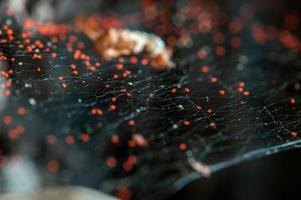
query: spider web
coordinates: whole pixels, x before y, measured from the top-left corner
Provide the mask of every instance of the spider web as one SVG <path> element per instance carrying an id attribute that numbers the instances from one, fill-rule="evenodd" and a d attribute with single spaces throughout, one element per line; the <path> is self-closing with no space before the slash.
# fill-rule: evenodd
<path id="1" fill-rule="evenodd" d="M 101 16 L 111 22 L 122 18 L 121 23 L 124 27 L 136 28 L 157 33 L 175 50 L 173 59 L 178 68 L 168 71 L 157 71 L 148 66 L 147 59 L 143 54 L 121 58 L 108 62 L 100 59 L 93 51 L 91 41 L 82 33 L 72 30 L 57 36 L 42 34 L 33 28 L 24 32 L 24 26 L 18 24 L 13 16 L 2 16 L 2 24 L 7 25 L 14 31 L 14 39 L 9 41 L 5 25 L 1 30 L 1 39 L 7 39 L 1 42 L 2 62 L 3 101 L 1 130 L 0 163 L 4 166 L 6 161 L 15 155 L 19 155 L 30 158 L 38 169 L 43 185 L 78 184 L 96 188 L 108 192 L 125 190 L 135 197 L 156 197 L 163 192 L 176 191 L 192 180 L 246 160 L 269 155 L 287 149 L 298 147 L 300 128 L 300 83 L 301 77 L 298 51 L 275 38 L 269 38 L 264 31 L 268 25 L 259 23 L 259 19 L 238 13 L 233 19 L 245 20 L 242 30 L 234 32 L 225 27 L 234 22 L 229 19 L 224 23 L 222 19 L 229 11 L 225 7 L 222 12 L 217 4 L 194 1 L 167 1 L 163 3 L 156 3 L 152 1 L 143 1 L 142 8 L 138 6 L 134 13 L 120 15 L 118 9 L 112 14 Z M 228 41 L 235 36 L 241 38 L 243 44 L 235 49 Z M 255 25 L 264 36 L 258 37 L 251 34 Z M 226 42 L 213 42 L 218 34 L 223 34 Z M 128 4 L 121 3 L 122 14 L 127 10 Z M 22 38 L 22 32 L 31 33 L 30 37 Z M 253 7 L 242 5 L 241 10 L 248 8 L 251 13 Z M 36 44 L 30 53 L 26 46 Z M 75 55 L 78 49 L 82 52 L 80 58 Z M 133 16 L 142 16 L 140 20 L 133 20 Z M 26 45 L 26 38 L 31 41 Z M 43 44 L 35 43 L 38 40 Z"/>

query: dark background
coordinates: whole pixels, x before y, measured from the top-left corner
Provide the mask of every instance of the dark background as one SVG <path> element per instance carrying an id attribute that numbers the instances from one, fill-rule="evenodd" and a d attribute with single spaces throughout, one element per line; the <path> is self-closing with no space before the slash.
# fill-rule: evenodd
<path id="1" fill-rule="evenodd" d="M 178 200 L 183 199 L 200 200 L 198 199 L 207 200 L 221 200 L 237 200 L 278 199 L 300 199 L 301 175 L 301 149 L 296 149 L 287 151 L 274 155 L 250 161 L 225 169 L 213 174 L 210 178 L 203 178 L 195 181 L 189 184 L 174 195 L 169 198 L 169 200 L 173 199 Z M 261 12 L 261 21 L 264 23 L 270 23 L 274 24 L 283 23 L 279 19 L 281 15 L 289 10 L 294 10 L 299 13 L 301 2 L 297 0 L 291 0 L 287 1 L 283 0 L 266 0 L 260 1 L 256 0 L 250 1 L 237 1 L 219 1 L 220 3 L 225 5 L 226 8 L 231 8 L 235 13 L 235 9 L 239 4 L 249 2 L 256 6 L 256 10 Z"/>
<path id="2" fill-rule="evenodd" d="M 299 199 L 301 182 L 301 163 L 300 161 L 301 153 L 300 149 L 287 151 L 271 156 L 246 162 L 236 166 L 225 169 L 213 174 L 210 178 L 204 178 L 193 182 L 189 184 L 177 193 L 169 198 L 178 200 L 183 199 L 200 200 L 198 199 L 209 200 L 221 199 L 242 200 L 273 199 Z"/>

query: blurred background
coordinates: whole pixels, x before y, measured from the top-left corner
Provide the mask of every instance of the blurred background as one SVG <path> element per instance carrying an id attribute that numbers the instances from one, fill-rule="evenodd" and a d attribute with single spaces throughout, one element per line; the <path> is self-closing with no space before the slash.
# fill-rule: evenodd
<path id="1" fill-rule="evenodd" d="M 125 199 L 229 199 L 237 200 L 273 199 L 287 199 L 297 197 L 301 183 L 301 168 L 299 144 L 300 120 L 300 97 L 301 63 L 300 20 L 301 2 L 296 0 L 194 0 L 169 0 L 160 2 L 149 0 L 138 1 L 126 0 L 3 0 L 0 5 L 3 15 L 2 24 L 16 24 L 16 32 L 23 28 L 24 18 L 43 23 L 74 24 L 79 15 L 89 16 L 94 14 L 108 17 L 101 24 L 107 26 L 119 24 L 126 27 L 158 34 L 174 52 L 173 60 L 178 65 L 175 71 L 158 73 L 133 62 L 131 58 L 126 58 L 126 63 L 134 76 L 130 81 L 116 81 L 111 78 L 117 73 L 113 68 L 119 60 L 111 63 L 103 62 L 99 72 L 103 78 L 87 73 L 78 79 L 69 79 L 65 82 L 72 86 L 72 90 L 60 93 L 55 88 L 57 83 L 50 77 L 70 73 L 59 69 L 74 62 L 66 49 L 63 38 L 55 48 L 59 59 L 53 62 L 47 57 L 37 63 L 28 58 L 14 43 L 1 43 L 2 54 L 17 60 L 1 61 L 1 69 L 4 73 L 12 66 L 16 66 L 16 73 L 11 77 L 13 87 L 12 95 L 7 95 L 6 86 L 1 87 L 0 108 L 3 123 L 0 136 L 0 193 L 31 192 L 38 188 L 44 188 L 56 186 L 79 185 Z M 140 96 L 136 99 L 121 99 L 117 107 L 124 108 L 116 115 L 109 115 L 104 121 L 92 119 L 88 110 L 95 105 L 102 106 L 120 91 L 120 86 L 129 85 L 134 87 L 133 92 Z M 198 155 L 200 159 L 211 166 L 222 166 L 208 178 L 200 177 L 176 188 L 173 183 L 194 171 L 186 162 L 191 153 Z M 6 117 L 15 115 L 17 109 L 19 117 L 14 118 L 32 132 L 18 142 L 14 142 L 6 126 L 12 119 Z M 236 90 L 237 82 L 245 78 L 253 98 L 247 90 L 241 96 L 231 93 L 229 99 L 240 103 L 233 106 L 227 100 L 221 99 L 225 92 L 220 87 L 227 88 L 226 92 Z M 149 149 L 135 150 L 129 148 L 130 135 L 138 132 L 151 142 Z M 226 107 L 225 111 L 216 111 L 210 120 L 218 124 L 218 128 L 204 119 L 207 115 L 194 110 L 197 101 L 203 104 L 205 108 Z M 85 50 L 95 63 L 102 62 L 93 52 L 92 42 L 81 33 L 71 31 L 86 45 Z M 114 163 L 119 161 L 124 163 L 127 157 L 135 155 L 139 162 L 138 167 L 128 171 L 121 164 L 115 168 Z M 176 99 L 169 98 L 171 85 L 181 88 L 188 85 L 192 91 L 189 95 L 179 93 Z M 128 136 L 120 136 L 122 144 L 115 148 L 111 142 L 115 132 L 125 131 Z M 138 116 L 136 120 L 141 129 L 128 130 L 127 122 L 134 114 Z M 35 74 L 37 64 L 53 70 L 45 70 L 47 74 L 41 77 Z M 46 40 L 45 45 L 56 39 L 34 32 L 33 37 Z M 267 149 L 259 155 L 248 157 L 243 155 L 257 149 Z M 181 128 L 183 119 L 191 119 L 186 124 L 197 122 L 190 128 Z M 99 87 L 113 83 L 113 88 L 109 90 L 96 91 Z M 218 78 L 224 81 L 213 87 L 207 79 L 214 80 Z M 153 101 L 149 100 L 148 93 L 157 93 L 159 97 Z M 23 119 L 24 110 L 20 109 L 20 105 L 25 105 L 28 118 Z M 147 77 L 155 77 L 145 84 L 138 85 Z M 234 158 L 239 159 L 228 167 L 225 163 Z M 90 134 L 88 138 L 78 134 L 83 130 Z M 246 127 L 250 128 L 246 135 L 239 132 Z M 250 95 L 251 109 L 247 110 L 249 101 L 244 99 Z M 62 142 L 53 147 L 51 142 L 56 143 L 62 135 Z M 215 66 L 206 72 L 206 68 L 198 68 L 209 65 Z M 236 119 L 243 119 L 248 116 L 246 120 L 237 125 Z M 7 8 L 14 10 L 14 17 L 10 16 Z M 6 79 L 1 79 L 1 85 L 7 85 Z M 138 115 L 146 110 L 149 115 Z M 116 128 L 119 120 L 125 122 Z M 268 150 L 279 145 L 274 152 Z M 86 145 L 85 139 L 93 141 Z M 81 102 L 86 100 L 87 104 L 82 106 Z M 71 149 L 67 146 L 76 143 Z M 222 135 L 229 132 L 229 137 Z M 292 110 L 290 104 L 296 105 Z M 199 132 L 206 135 L 200 137 Z"/>

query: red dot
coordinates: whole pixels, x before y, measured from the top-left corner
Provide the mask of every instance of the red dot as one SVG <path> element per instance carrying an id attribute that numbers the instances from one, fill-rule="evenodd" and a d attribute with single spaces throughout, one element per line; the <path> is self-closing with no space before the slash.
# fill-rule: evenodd
<path id="1" fill-rule="evenodd" d="M 201 72 L 205 73 L 209 73 L 210 69 L 208 66 L 204 66 L 201 68 Z"/>
<path id="2" fill-rule="evenodd" d="M 109 109 L 113 111 L 116 110 L 116 106 L 114 105 L 110 105 Z"/>
<path id="3" fill-rule="evenodd" d="M 241 87 L 240 87 L 236 90 L 240 93 L 241 93 L 245 90 Z"/>
<path id="4" fill-rule="evenodd" d="M 90 137 L 88 133 L 83 133 L 81 136 L 81 140 L 84 142 L 88 142 L 90 139 Z"/>
<path id="5" fill-rule="evenodd" d="M 185 126 L 189 126 L 190 125 L 190 121 L 186 120 L 185 119 L 183 123 Z"/>
<path id="6" fill-rule="evenodd" d="M 130 126 L 134 126 L 135 125 L 135 121 L 133 120 L 129 120 L 128 123 Z"/>
<path id="7" fill-rule="evenodd" d="M 290 132 L 291 136 L 294 138 L 298 136 L 298 133 L 296 132 Z"/>
<path id="8" fill-rule="evenodd" d="M 26 114 L 26 109 L 24 107 L 20 107 L 19 109 L 18 107 L 18 114 L 22 116 Z"/>
<path id="9" fill-rule="evenodd" d="M 217 56 L 221 56 L 225 55 L 226 51 L 225 48 L 221 47 L 217 47 L 215 50 L 215 52 Z"/>
<path id="10" fill-rule="evenodd" d="M 238 85 L 238 87 L 245 87 L 245 83 L 243 82 L 239 82 Z"/>
<path id="11" fill-rule="evenodd" d="M 210 80 L 210 82 L 215 83 L 219 80 L 218 79 L 217 77 L 211 77 Z"/>
<path id="12" fill-rule="evenodd" d="M 175 94 L 177 90 L 176 88 L 173 88 L 169 91 L 174 94 Z"/>
<path id="13" fill-rule="evenodd" d="M 116 65 L 116 67 L 118 70 L 122 70 L 123 68 L 123 64 L 120 63 Z"/>
<path id="14" fill-rule="evenodd" d="M 237 37 L 232 37 L 230 41 L 232 47 L 237 48 L 241 46 L 241 39 L 240 38 L 236 36 Z"/>
<path id="15" fill-rule="evenodd" d="M 124 162 L 122 166 L 123 166 L 124 171 L 128 172 L 132 170 L 133 168 L 133 164 L 131 162 L 125 161 L 127 162 Z"/>
<path id="16" fill-rule="evenodd" d="M 62 87 L 65 88 L 69 87 L 68 86 L 66 83 L 62 83 Z"/>
<path id="17" fill-rule="evenodd" d="M 291 104 L 295 104 L 296 102 L 297 101 L 293 98 L 291 98 L 290 101 Z"/>
<path id="18" fill-rule="evenodd" d="M 220 90 L 219 93 L 222 97 L 223 96 L 225 95 L 225 90 Z"/>
<path id="19" fill-rule="evenodd" d="M 7 125 L 13 124 L 12 123 L 12 117 L 8 115 L 7 115 L 3 117 L 3 122 Z"/>
<path id="20" fill-rule="evenodd" d="M 118 198 L 122 200 L 127 200 L 131 199 L 131 193 L 130 191 L 127 187 L 121 186 L 116 189 L 116 193 L 115 193 Z"/>
<path id="21" fill-rule="evenodd" d="M 132 56 L 130 59 L 130 61 L 132 64 L 136 64 L 138 62 L 138 58 L 136 56 Z"/>
<path id="22" fill-rule="evenodd" d="M 202 60 L 206 58 L 208 53 L 204 50 L 202 49 L 200 50 L 199 50 L 197 54 L 198 54 L 198 57 Z"/>
<path id="23" fill-rule="evenodd" d="M 132 139 L 128 141 L 128 146 L 133 148 L 136 147 L 136 141 L 133 139 Z"/>
<path id="24" fill-rule="evenodd" d="M 184 90 L 185 93 L 189 93 L 190 91 L 191 90 L 187 87 L 185 87 Z"/>
<path id="25" fill-rule="evenodd" d="M 55 135 L 51 135 L 47 136 L 47 142 L 50 144 L 55 144 L 57 141 L 57 139 Z"/>
<path id="26" fill-rule="evenodd" d="M 117 161 L 115 157 L 111 156 L 112 157 L 108 157 L 106 160 L 106 163 L 108 167 L 112 168 L 116 167 L 117 163 Z"/>
<path id="27" fill-rule="evenodd" d="M 180 145 L 179 143 L 179 149 L 182 151 L 186 150 L 187 146 L 185 143 L 181 143 Z"/>
<path id="28" fill-rule="evenodd" d="M 54 160 L 50 160 L 47 165 L 47 167 L 48 171 L 53 172 L 53 173 L 58 171 L 60 166 L 58 161 Z"/>
<path id="29" fill-rule="evenodd" d="M 65 142 L 68 144 L 73 144 L 74 142 L 74 137 L 72 136 L 68 136 L 65 138 Z"/>
<path id="30" fill-rule="evenodd" d="M 213 122 L 212 122 L 208 125 L 211 126 L 209 127 L 216 128 L 216 124 Z"/>
<path id="31" fill-rule="evenodd" d="M 248 91 L 244 91 L 243 94 L 245 96 L 249 96 L 250 94 L 250 92 Z"/>
<path id="32" fill-rule="evenodd" d="M 118 135 L 112 135 L 111 137 L 111 141 L 114 145 L 115 144 L 119 143 L 120 140 Z"/>

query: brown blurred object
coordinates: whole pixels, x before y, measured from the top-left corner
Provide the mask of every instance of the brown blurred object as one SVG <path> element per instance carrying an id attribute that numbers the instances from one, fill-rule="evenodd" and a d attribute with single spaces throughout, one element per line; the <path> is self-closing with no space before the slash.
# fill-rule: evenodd
<path id="1" fill-rule="evenodd" d="M 145 51 L 150 60 L 149 64 L 154 68 L 160 70 L 164 70 L 174 68 L 174 64 L 171 60 L 171 50 L 167 49 L 166 45 L 161 38 L 155 35 L 140 31 L 135 31 L 118 27 L 110 28 L 107 30 L 100 27 L 97 22 L 93 20 L 95 16 L 92 16 L 92 18 L 79 17 L 76 25 L 78 29 L 86 34 L 90 39 L 94 41 L 94 46 L 96 53 L 104 59 L 109 61 L 124 55 L 136 55 Z"/>

